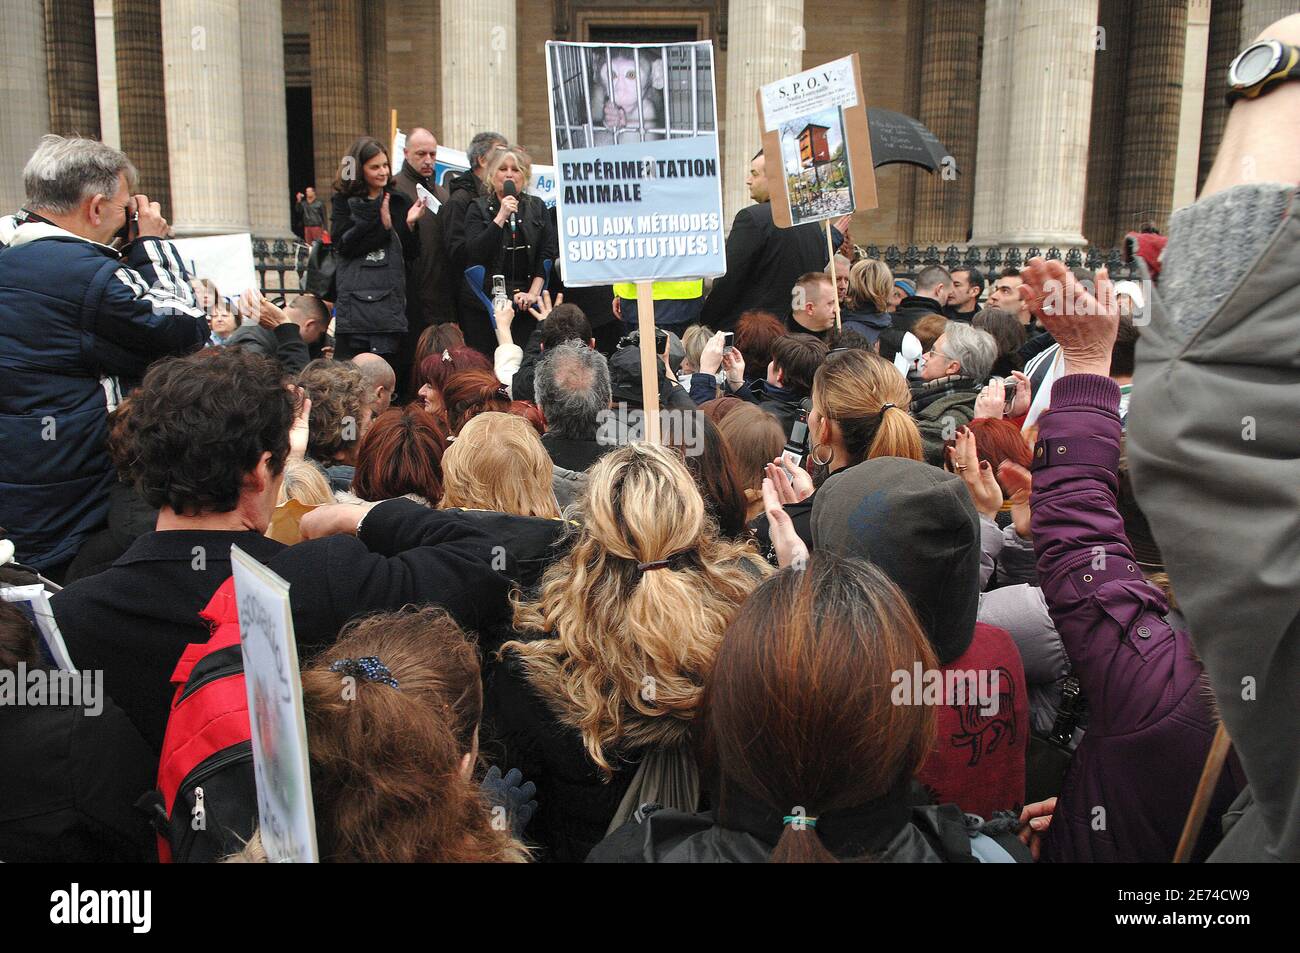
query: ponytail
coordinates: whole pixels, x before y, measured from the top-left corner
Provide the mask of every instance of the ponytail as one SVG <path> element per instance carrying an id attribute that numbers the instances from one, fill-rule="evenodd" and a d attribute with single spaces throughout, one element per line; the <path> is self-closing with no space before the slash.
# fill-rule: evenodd
<path id="1" fill-rule="evenodd" d="M 769 858 L 769 863 L 838 863 L 837 859 L 827 848 L 816 831 L 815 822 L 810 820 L 799 826 L 787 822 L 775 848 Z"/>

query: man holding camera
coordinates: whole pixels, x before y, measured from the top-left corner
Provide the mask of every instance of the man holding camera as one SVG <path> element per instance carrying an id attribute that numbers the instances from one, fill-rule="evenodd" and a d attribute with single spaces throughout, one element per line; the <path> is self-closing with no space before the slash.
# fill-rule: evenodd
<path id="1" fill-rule="evenodd" d="M 176 249 L 165 238 L 169 229 L 157 203 L 132 192 L 137 172 L 124 154 L 98 141 L 46 135 L 23 171 L 27 201 L 0 253 L 0 503 L 0 526 L 16 546 L 18 560 L 58 579 L 88 534 L 104 521 L 114 475 L 107 451 L 108 415 L 121 400 L 124 380 L 138 380 L 153 360 L 201 347 L 209 331 Z"/>

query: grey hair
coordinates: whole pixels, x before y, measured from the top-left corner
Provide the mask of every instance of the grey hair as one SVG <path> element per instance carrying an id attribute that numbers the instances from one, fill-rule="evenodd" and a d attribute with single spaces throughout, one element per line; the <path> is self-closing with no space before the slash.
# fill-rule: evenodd
<path id="1" fill-rule="evenodd" d="M 498 145 L 508 145 L 508 139 L 499 133 L 487 131 L 476 134 L 471 140 L 467 155 L 471 170 L 477 170 L 480 160 Z"/>
<path id="2" fill-rule="evenodd" d="M 567 343 L 545 350 L 535 372 L 535 395 L 546 420 L 548 432 L 564 438 L 581 440 L 593 438 L 598 430 L 600 413 L 609 408 L 612 396 L 609 366 L 604 354 L 586 347 Z"/>
<path id="3" fill-rule="evenodd" d="M 985 331 L 960 322 L 949 321 L 944 329 L 945 345 L 944 354 L 961 365 L 961 374 L 978 382 L 986 380 L 998 355 L 998 349 L 996 341 L 992 335 Z"/>
<path id="4" fill-rule="evenodd" d="M 27 163 L 23 172 L 27 207 L 65 214 L 73 211 L 87 198 L 97 194 L 112 196 L 118 192 L 120 175 L 125 174 L 129 191 L 133 191 L 137 181 L 136 169 L 124 153 L 96 140 L 48 134 L 42 137 L 40 144 Z"/>

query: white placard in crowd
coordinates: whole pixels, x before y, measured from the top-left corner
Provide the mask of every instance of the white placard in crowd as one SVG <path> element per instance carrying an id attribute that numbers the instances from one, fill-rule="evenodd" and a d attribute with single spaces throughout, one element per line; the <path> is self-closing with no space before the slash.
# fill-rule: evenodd
<path id="1" fill-rule="evenodd" d="M 289 596 L 289 584 L 238 547 L 231 546 L 231 559 L 236 593 L 253 750 L 261 838 L 270 862 L 317 862 L 318 856 L 301 683 Z"/>
<path id="2" fill-rule="evenodd" d="M 236 298 L 246 290 L 259 288 L 254 260 L 252 238 L 250 233 L 237 234 L 172 240 L 187 270 L 195 277 L 206 278 L 214 282 L 220 294 L 228 298 Z"/>
<path id="3" fill-rule="evenodd" d="M 0 599 L 17 605 L 32 622 L 39 633 L 51 658 L 60 670 L 74 673 L 78 672 L 71 660 L 65 643 L 55 619 L 49 599 L 49 594 L 41 583 L 32 585 L 0 587 Z"/>

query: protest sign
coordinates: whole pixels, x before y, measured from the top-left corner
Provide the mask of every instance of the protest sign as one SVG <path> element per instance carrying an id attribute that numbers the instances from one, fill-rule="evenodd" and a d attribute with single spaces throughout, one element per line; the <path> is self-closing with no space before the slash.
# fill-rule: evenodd
<path id="1" fill-rule="evenodd" d="M 761 87 L 757 96 L 767 176 L 774 222 L 781 227 L 828 220 L 878 205 L 870 137 L 857 53 Z"/>
<path id="2" fill-rule="evenodd" d="M 251 233 L 236 234 L 172 240 L 185 266 L 193 276 L 213 281 L 222 295 L 228 298 L 236 298 L 246 290 L 259 288 L 255 266 Z"/>
<path id="3" fill-rule="evenodd" d="M 52 662 L 62 671 L 78 673 L 72 662 L 65 643 L 55 619 L 49 599 L 49 594 L 41 583 L 18 586 L 0 586 L 0 600 L 13 604 L 20 609 L 37 630 Z"/>
<path id="4" fill-rule="evenodd" d="M 318 858 L 301 683 L 289 598 L 289 584 L 238 547 L 230 547 L 240 630 L 258 801 L 259 831 L 270 862 L 316 862 Z"/>
<path id="5" fill-rule="evenodd" d="M 566 286 L 589 286 L 631 281 L 677 280 L 719 276 L 726 271 L 712 44 L 708 42 L 622 46 L 550 42 L 546 43 L 561 257 Z"/>

